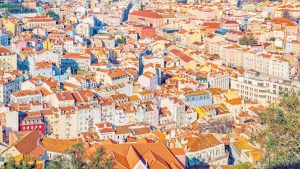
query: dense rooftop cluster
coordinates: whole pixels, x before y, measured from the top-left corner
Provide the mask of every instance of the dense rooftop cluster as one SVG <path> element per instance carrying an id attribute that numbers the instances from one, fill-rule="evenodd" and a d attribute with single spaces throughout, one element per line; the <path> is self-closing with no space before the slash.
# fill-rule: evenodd
<path id="1" fill-rule="evenodd" d="M 41 0 L 26 0 L 21 3 L 1 8 L 0 37 L 0 130 L 0 165 L 12 158 L 18 161 L 28 159 L 35 161 L 38 168 L 45 168 L 57 154 L 67 155 L 66 151 L 78 142 L 83 143 L 87 151 L 94 152 L 96 147 L 104 147 L 107 155 L 115 161 L 115 168 L 193 168 L 208 167 L 225 168 L 243 162 L 249 162 L 255 167 L 259 167 L 259 162 L 264 156 L 264 152 L 259 145 L 253 143 L 251 136 L 264 126 L 256 120 L 258 115 L 264 112 L 269 104 L 279 99 L 282 94 L 300 89 L 299 74 L 300 36 L 300 4 L 295 0 L 286 0 L 282 2 L 262 2 L 206 0 L 197 1 L 127 0 L 112 1 L 108 0 Z M 18 13 L 17 8 L 21 6 L 31 9 L 29 13 Z M 12 14 L 10 8 L 16 8 Z"/>

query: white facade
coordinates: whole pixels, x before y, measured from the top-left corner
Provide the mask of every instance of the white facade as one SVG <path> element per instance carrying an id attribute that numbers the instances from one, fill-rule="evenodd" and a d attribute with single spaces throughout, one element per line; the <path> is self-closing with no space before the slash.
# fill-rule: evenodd
<path id="1" fill-rule="evenodd" d="M 139 84 L 140 85 L 146 89 L 151 91 L 155 91 L 157 88 L 158 82 L 158 78 L 156 74 L 151 73 L 151 75 L 150 76 L 146 75 L 142 75 L 138 78 L 138 82 Z M 150 74 L 150 72 L 146 72 L 149 74 Z"/>
<path id="2" fill-rule="evenodd" d="M 16 78 L 11 80 L 6 80 L 4 79 L 2 84 L 0 84 L 0 103 L 1 103 L 5 105 L 9 104 L 10 100 L 10 95 L 15 92 L 19 90 L 20 90 L 21 85 L 20 87 L 20 85 L 22 81 L 22 76 L 18 77 L 14 77 Z"/>
<path id="3" fill-rule="evenodd" d="M 20 93 L 15 94 L 17 93 L 15 93 L 10 95 L 11 99 L 12 104 L 13 103 L 17 103 L 19 104 L 24 103 L 28 103 L 34 101 L 36 101 L 41 102 L 42 100 L 42 94 L 37 90 L 29 90 L 25 91 L 23 90 L 18 92 L 22 92 Z"/>
<path id="4" fill-rule="evenodd" d="M 282 80 L 275 80 L 270 78 L 266 78 L 258 77 L 254 75 L 247 75 L 243 77 L 239 77 L 236 79 L 232 79 L 231 82 L 231 88 L 239 90 L 238 91 L 239 95 L 243 98 L 247 100 L 255 101 L 263 105 L 265 105 L 271 101 L 273 101 L 277 100 L 282 92 L 288 92 L 294 90 L 299 90 L 300 85 L 299 82 L 294 81 L 290 81 L 290 83 L 285 83 L 284 84 Z"/>
<path id="5" fill-rule="evenodd" d="M 220 72 L 218 73 L 210 74 L 208 78 L 209 88 L 216 88 L 227 89 L 225 90 L 229 89 L 230 77 L 231 77 L 228 73 L 224 72 Z"/>
<path id="6" fill-rule="evenodd" d="M 9 131 L 19 131 L 19 115 L 18 111 L 9 111 L 7 112 L 6 113 L 6 129 Z"/>

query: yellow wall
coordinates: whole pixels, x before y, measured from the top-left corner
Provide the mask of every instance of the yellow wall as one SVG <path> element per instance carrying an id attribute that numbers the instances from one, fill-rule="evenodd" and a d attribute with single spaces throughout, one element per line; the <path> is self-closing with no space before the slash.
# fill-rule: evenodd
<path id="1" fill-rule="evenodd" d="M 7 20 L 3 19 L 3 26 L 4 26 L 6 30 L 12 32 L 15 36 L 16 32 L 16 25 L 13 23 Z"/>
<path id="2" fill-rule="evenodd" d="M 51 43 L 49 39 L 47 39 L 44 43 L 44 48 L 48 50 L 52 50 Z"/>
<path id="3" fill-rule="evenodd" d="M 227 93 L 224 94 L 227 99 L 229 100 L 240 97 L 238 95 L 238 94 L 237 90 L 228 90 Z"/>

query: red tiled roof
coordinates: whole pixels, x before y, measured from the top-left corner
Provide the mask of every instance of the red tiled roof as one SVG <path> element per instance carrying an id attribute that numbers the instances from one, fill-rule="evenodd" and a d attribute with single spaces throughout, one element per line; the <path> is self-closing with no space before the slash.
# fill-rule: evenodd
<path id="1" fill-rule="evenodd" d="M 28 154 L 37 147 L 37 143 L 38 141 L 42 136 L 42 135 L 39 130 L 33 130 L 16 143 L 14 146 L 20 153 L 24 154 Z"/>
<path id="2" fill-rule="evenodd" d="M 221 27 L 221 24 L 220 23 L 212 22 L 205 22 L 204 24 L 203 22 L 203 27 L 210 28 L 212 28 L 217 29 Z"/>
<path id="3" fill-rule="evenodd" d="M 134 15 L 142 17 L 151 18 L 163 18 L 161 15 L 154 11 L 150 10 L 137 10 L 139 11 L 135 11 L 131 13 L 130 14 L 130 15 Z"/>
<path id="4" fill-rule="evenodd" d="M 175 55 L 179 57 L 179 58 L 185 62 L 190 62 L 192 59 L 193 61 L 193 59 L 184 53 L 176 49 L 173 49 L 169 52 L 171 52 Z"/>

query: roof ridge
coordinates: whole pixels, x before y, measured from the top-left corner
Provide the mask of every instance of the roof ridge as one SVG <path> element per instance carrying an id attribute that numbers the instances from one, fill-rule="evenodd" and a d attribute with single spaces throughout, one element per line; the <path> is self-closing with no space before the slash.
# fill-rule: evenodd
<path id="1" fill-rule="evenodd" d="M 166 161 L 161 157 L 154 152 L 150 149 L 145 153 L 144 152 L 143 159 L 145 154 L 146 156 L 149 152 L 151 156 L 152 155 L 155 160 L 154 159 L 152 164 L 156 162 L 160 163 L 162 165 L 167 167 L 168 169 L 170 167 L 167 161 Z M 151 166 L 151 164 L 148 165 Z M 144 160 L 146 160 L 145 158 Z"/>
<path id="2" fill-rule="evenodd" d="M 25 138 L 31 133 L 36 130 L 38 129 L 35 129 L 29 132 L 23 136 L 20 138 L 22 139 L 20 139 L 8 147 L 6 148 L 7 149 L 0 153 L 2 154 L 8 150 L 12 147 L 19 143 L 21 141 Z"/>
<path id="3" fill-rule="evenodd" d="M 129 166 L 131 168 L 128 162 L 127 157 L 123 156 L 123 155 L 118 153 L 114 151 L 111 152 L 111 153 L 114 157 L 117 162 L 121 165 L 126 168 Z M 125 158 L 127 163 L 127 166 L 124 165 L 124 164 L 117 160 L 116 156 L 117 158 L 117 156 Z"/>
<path id="4" fill-rule="evenodd" d="M 140 156 L 137 152 L 133 145 L 131 143 L 128 147 L 127 153 L 126 155 L 127 161 L 130 167 L 130 168 L 134 168 L 134 166 L 138 163 L 136 162 L 140 161 Z"/>

